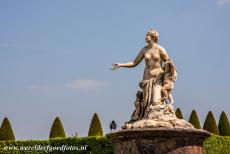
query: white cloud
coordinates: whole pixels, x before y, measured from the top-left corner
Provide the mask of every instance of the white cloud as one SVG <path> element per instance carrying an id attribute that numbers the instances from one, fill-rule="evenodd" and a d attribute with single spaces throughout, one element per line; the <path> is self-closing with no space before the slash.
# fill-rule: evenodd
<path id="1" fill-rule="evenodd" d="M 49 92 L 63 91 L 68 90 L 90 90 L 97 89 L 101 87 L 105 86 L 109 83 L 105 81 L 93 80 L 75 80 L 63 84 L 55 85 L 32 85 L 27 88 L 34 91 Z"/>
<path id="2" fill-rule="evenodd" d="M 220 6 L 229 5 L 230 4 L 230 0 L 217 0 L 217 4 Z"/>
<path id="3" fill-rule="evenodd" d="M 77 80 L 70 82 L 64 85 L 67 87 L 75 89 L 92 89 L 99 88 L 99 87 L 107 85 L 108 83 L 104 81 L 92 80 Z"/>

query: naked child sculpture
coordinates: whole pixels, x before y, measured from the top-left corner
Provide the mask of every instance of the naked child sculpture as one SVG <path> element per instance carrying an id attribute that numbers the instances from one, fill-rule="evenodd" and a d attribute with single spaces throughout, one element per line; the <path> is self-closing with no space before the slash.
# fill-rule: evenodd
<path id="1" fill-rule="evenodd" d="M 141 49 L 135 60 L 127 63 L 118 63 L 112 64 L 111 70 L 115 70 L 122 67 L 131 68 L 137 66 L 144 58 L 145 62 L 145 67 L 143 76 L 143 80 L 138 84 L 141 89 L 137 94 L 135 104 L 136 108 L 132 116 L 130 121 L 126 123 L 122 128 L 124 129 L 147 128 L 159 127 L 180 128 L 193 128 L 193 126 L 185 120 L 177 118 L 173 110 L 173 105 L 174 101 L 171 92 L 174 86 L 174 82 L 176 81 L 177 77 L 177 73 L 176 68 L 172 61 L 169 57 L 165 49 L 158 44 L 159 37 L 159 33 L 154 29 L 150 29 L 146 34 L 145 39 L 147 45 Z"/>

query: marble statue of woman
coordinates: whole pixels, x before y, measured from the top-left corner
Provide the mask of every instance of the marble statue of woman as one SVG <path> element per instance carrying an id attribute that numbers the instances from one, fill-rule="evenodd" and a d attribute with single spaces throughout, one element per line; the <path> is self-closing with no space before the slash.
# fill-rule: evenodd
<path id="1" fill-rule="evenodd" d="M 193 128 L 193 126 L 189 123 L 183 119 L 178 119 L 175 114 L 172 104 L 174 101 L 172 97 L 171 92 L 173 88 L 173 82 L 175 82 L 177 76 L 175 67 L 172 62 L 164 48 L 158 44 L 159 34 L 155 29 L 151 29 L 146 33 L 145 40 L 147 44 L 144 48 L 143 47 L 137 56 L 134 61 L 129 62 L 125 63 L 117 63 L 113 64 L 111 69 L 115 70 L 121 67 L 130 68 L 137 66 L 143 59 L 145 62 L 145 67 L 143 76 L 143 80 L 138 84 L 142 90 L 143 97 L 141 102 L 136 101 L 135 106 L 136 108 L 131 118 L 131 121 L 126 123 L 122 128 L 126 129 L 150 127 L 168 127 L 173 128 L 177 127 L 184 128 Z M 171 103 L 166 103 L 167 98 Z"/>
<path id="2" fill-rule="evenodd" d="M 149 104 L 155 105 L 158 104 L 162 104 L 161 100 L 162 96 L 161 92 L 162 86 L 162 80 L 164 72 L 163 67 L 162 69 L 164 62 L 165 62 L 170 58 L 165 50 L 165 49 L 158 44 L 158 40 L 159 36 L 158 32 L 154 29 L 151 29 L 146 33 L 145 40 L 147 44 L 148 45 L 141 49 L 141 50 L 135 59 L 136 60 L 126 63 L 117 63 L 112 65 L 112 70 L 114 70 L 118 68 L 123 67 L 129 68 L 137 66 L 144 58 L 145 62 L 145 67 L 144 72 L 143 79 L 139 84 L 143 91 L 144 98 L 144 102 L 146 105 Z"/>

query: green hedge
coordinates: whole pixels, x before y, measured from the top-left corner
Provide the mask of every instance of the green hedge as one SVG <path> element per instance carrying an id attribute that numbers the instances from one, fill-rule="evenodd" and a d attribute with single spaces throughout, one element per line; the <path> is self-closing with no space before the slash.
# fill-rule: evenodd
<path id="1" fill-rule="evenodd" d="M 99 137 L 96 136 L 92 137 L 80 137 L 62 138 L 58 138 L 42 141 L 37 141 L 33 140 L 29 141 L 1 141 L 0 144 L 0 153 L 4 153 L 8 154 L 12 153 L 19 154 L 23 153 L 24 154 L 30 154 L 32 153 L 37 154 L 48 153 L 59 154 L 63 154 L 63 153 L 63 151 L 59 150 L 50 151 L 38 150 L 40 151 L 28 150 L 19 151 L 11 150 L 7 150 L 9 151 L 4 150 L 5 145 L 6 146 L 13 147 L 18 146 L 16 147 L 23 146 L 29 146 L 31 147 L 37 145 L 43 146 L 60 147 L 67 145 L 68 147 L 73 146 L 80 148 L 84 148 L 86 144 L 87 145 L 86 150 L 68 150 L 64 151 L 64 153 L 67 154 L 113 154 L 114 148 L 113 146 L 106 137 Z"/>
<path id="2" fill-rule="evenodd" d="M 73 138 L 67 138 L 63 139 L 63 138 L 47 140 L 48 141 L 34 141 L 36 140 L 30 141 L 1 141 L 0 144 L 0 153 L 4 153 L 8 154 L 12 153 L 19 154 L 27 154 L 31 153 L 36 154 L 42 154 L 46 153 L 61 154 L 64 152 L 62 151 L 51 151 L 53 152 L 47 151 L 26 151 L 28 150 L 20 151 L 7 151 L 3 150 L 4 146 L 33 146 L 38 145 L 45 146 L 49 145 L 53 147 L 56 146 L 61 146 L 65 145 L 72 146 L 82 146 L 87 145 L 87 146 L 86 150 L 72 151 L 66 151 L 63 153 L 68 154 L 113 154 L 114 152 L 114 148 L 107 138 L 105 137 L 81 137 L 77 138 L 75 137 Z M 230 154 L 230 137 L 228 136 L 223 136 L 213 135 L 204 142 L 205 154 Z"/>
<path id="3" fill-rule="evenodd" d="M 212 136 L 206 140 L 205 140 L 204 144 L 205 152 L 206 150 L 205 154 L 230 154 L 230 137 L 228 136 L 224 136 L 214 135 Z"/>

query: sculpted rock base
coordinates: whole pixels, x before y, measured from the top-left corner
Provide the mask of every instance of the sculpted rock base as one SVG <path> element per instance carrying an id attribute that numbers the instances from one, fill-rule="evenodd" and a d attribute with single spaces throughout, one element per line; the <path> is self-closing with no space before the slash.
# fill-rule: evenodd
<path id="1" fill-rule="evenodd" d="M 159 127 L 172 128 L 195 128 L 190 123 L 183 119 L 178 119 L 175 114 L 172 108 L 168 105 L 150 105 L 146 110 L 145 117 L 138 121 L 124 123 L 126 124 L 121 128 L 126 129 L 130 129 L 147 128 L 155 128 Z"/>
<path id="2" fill-rule="evenodd" d="M 165 128 L 152 128 L 132 129 L 128 129 L 119 131 L 112 133 L 106 135 L 114 143 L 115 147 L 115 154 L 201 154 L 205 151 L 202 146 L 205 139 L 211 135 L 206 131 L 195 129 L 191 129 L 169 128 Z"/>
<path id="3" fill-rule="evenodd" d="M 204 140 L 211 135 L 207 131 L 196 129 L 190 123 L 183 119 L 178 119 L 176 116 L 172 106 L 170 104 L 164 105 L 154 104 L 156 105 L 150 105 L 145 109 L 145 113 L 143 115 L 138 121 L 128 122 L 121 128 L 124 129 L 107 135 L 114 144 L 115 146 L 115 154 L 201 154 L 204 152 L 203 145 Z"/>

